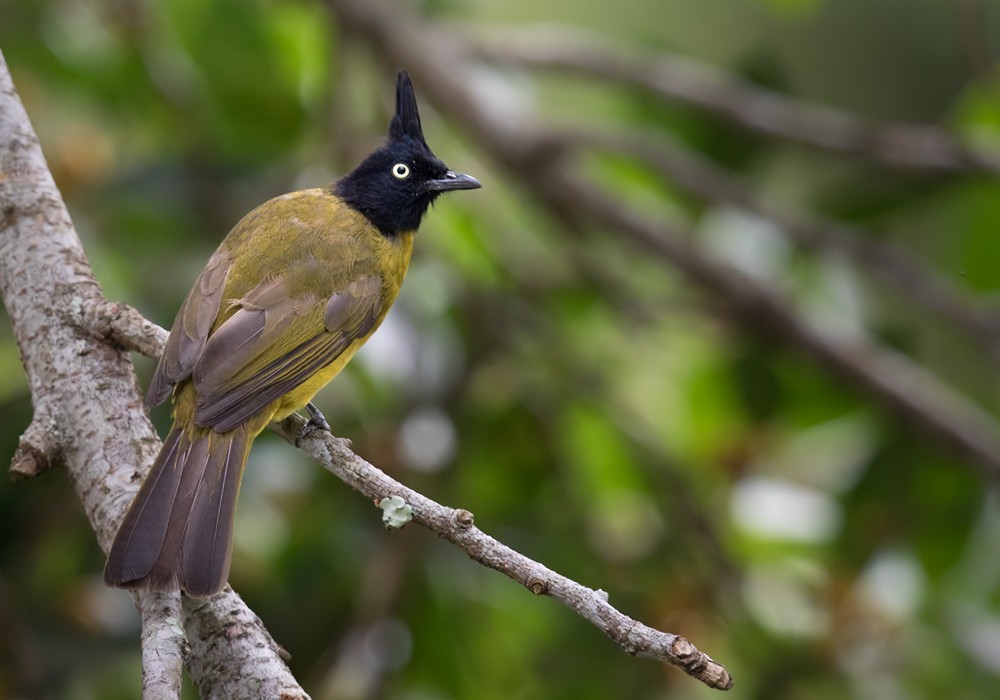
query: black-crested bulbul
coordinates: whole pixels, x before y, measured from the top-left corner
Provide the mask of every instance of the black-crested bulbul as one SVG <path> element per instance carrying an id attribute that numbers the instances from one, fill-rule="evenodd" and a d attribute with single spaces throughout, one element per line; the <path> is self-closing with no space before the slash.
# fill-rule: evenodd
<path id="1" fill-rule="evenodd" d="M 382 321 L 400 289 L 411 256 L 414 234 L 430 204 L 443 192 L 481 187 L 475 178 L 449 170 L 425 143 L 410 78 L 402 71 L 397 77 L 396 108 L 385 143 L 333 186 L 290 193 L 265 202 L 239 221 L 213 254 L 179 310 L 146 397 L 151 406 L 173 397 L 173 427 L 118 531 L 107 560 L 104 579 L 112 586 L 168 590 L 180 588 L 194 597 L 219 592 L 228 579 L 237 495 L 251 442 L 269 424 L 307 406 L 317 391 L 335 377 Z"/>

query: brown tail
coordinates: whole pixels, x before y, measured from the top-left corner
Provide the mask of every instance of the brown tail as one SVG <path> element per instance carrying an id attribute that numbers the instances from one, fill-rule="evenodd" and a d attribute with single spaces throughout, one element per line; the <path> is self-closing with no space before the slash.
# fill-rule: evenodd
<path id="1" fill-rule="evenodd" d="M 221 590 L 228 579 L 235 508 L 241 480 L 253 434 L 241 429 L 221 434 L 208 429 L 187 429 L 174 426 L 117 533 L 109 554 L 105 570 L 105 580 L 110 586 L 159 590 L 175 590 L 179 587 L 191 596 L 205 596 Z"/>

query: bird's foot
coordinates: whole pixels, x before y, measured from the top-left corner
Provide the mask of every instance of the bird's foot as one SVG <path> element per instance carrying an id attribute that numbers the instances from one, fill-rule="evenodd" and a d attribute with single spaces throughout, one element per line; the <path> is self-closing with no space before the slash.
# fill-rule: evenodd
<path id="1" fill-rule="evenodd" d="M 321 411 L 310 401 L 305 408 L 309 415 L 308 421 L 303 425 L 298 434 L 296 442 L 308 436 L 317 431 L 331 432 L 330 425 Z"/>

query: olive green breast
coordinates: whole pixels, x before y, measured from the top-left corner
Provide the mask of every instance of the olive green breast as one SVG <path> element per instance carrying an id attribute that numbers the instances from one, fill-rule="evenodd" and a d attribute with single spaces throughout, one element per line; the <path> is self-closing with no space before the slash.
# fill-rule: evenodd
<path id="1" fill-rule="evenodd" d="M 233 229 L 220 246 L 233 260 L 226 282 L 222 305 L 215 328 L 236 311 L 230 302 L 244 297 L 264 280 L 280 277 L 291 296 L 325 301 L 334 294 L 346 288 L 353 279 L 374 274 L 382 279 L 384 310 L 388 310 L 399 291 L 411 257 L 414 232 L 405 232 L 393 237 L 384 236 L 359 213 L 327 190 L 317 188 L 283 195 L 269 200 L 246 215 Z"/>

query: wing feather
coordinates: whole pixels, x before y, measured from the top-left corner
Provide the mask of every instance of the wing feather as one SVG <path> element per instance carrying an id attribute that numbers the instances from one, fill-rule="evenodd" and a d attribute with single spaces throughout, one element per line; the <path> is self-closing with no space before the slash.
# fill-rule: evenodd
<path id="1" fill-rule="evenodd" d="M 227 279 L 232 263 L 228 252 L 219 250 L 210 260 L 196 281 L 178 312 L 163 352 L 147 392 L 147 404 L 158 405 L 168 397 L 176 384 L 190 376 L 206 345 L 213 323 L 220 310 Z"/>
<path id="2" fill-rule="evenodd" d="M 305 300 L 291 297 L 280 283 L 268 282 L 266 293 L 249 295 L 238 303 L 242 306 L 211 335 L 193 372 L 197 399 L 196 423 L 221 431 L 232 430 L 255 415 L 271 402 L 300 386 L 321 369 L 337 359 L 351 343 L 368 335 L 373 329 L 383 309 L 380 278 L 370 274 L 353 281 L 344 289 L 324 300 Z"/>

